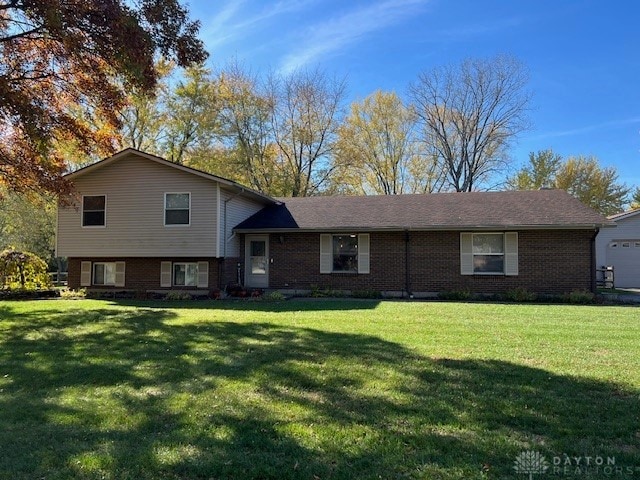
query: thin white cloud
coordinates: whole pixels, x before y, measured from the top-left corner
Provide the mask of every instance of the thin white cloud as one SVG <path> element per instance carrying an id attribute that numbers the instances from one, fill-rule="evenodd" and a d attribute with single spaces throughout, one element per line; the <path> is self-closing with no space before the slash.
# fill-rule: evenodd
<path id="1" fill-rule="evenodd" d="M 208 48 L 212 48 L 224 43 L 232 37 L 233 35 L 232 29 L 227 28 L 229 23 L 244 4 L 244 0 L 231 0 L 211 19 L 207 21 L 202 33 L 206 40 L 206 44 Z"/>
<path id="2" fill-rule="evenodd" d="M 359 41 L 365 36 L 375 31 L 380 30 L 397 23 L 416 12 L 417 8 L 427 3 L 430 0 L 386 0 L 348 12 L 341 16 L 306 28 L 302 35 L 304 39 L 304 46 L 285 56 L 280 64 L 280 70 L 286 73 L 313 62 L 321 56 L 326 56 Z"/>
<path id="3" fill-rule="evenodd" d="M 561 130 L 546 132 L 530 137 L 530 140 L 539 140 L 543 139 L 573 136 L 586 134 L 601 130 L 606 130 L 614 128 L 621 127 L 637 123 L 640 123 L 640 117 L 634 117 L 630 118 L 608 121 L 576 128 L 573 129 Z"/>
<path id="4" fill-rule="evenodd" d="M 211 48 L 220 46 L 248 35 L 260 24 L 264 24 L 269 20 L 275 17 L 304 9 L 308 5 L 318 0 L 280 0 L 256 13 L 252 15 L 245 9 L 240 9 L 246 4 L 246 0 L 229 0 L 223 7 L 221 11 L 215 15 L 212 19 L 206 22 L 205 29 L 203 34 L 207 47 Z M 233 21 L 239 14 L 244 15 L 244 18 Z"/>

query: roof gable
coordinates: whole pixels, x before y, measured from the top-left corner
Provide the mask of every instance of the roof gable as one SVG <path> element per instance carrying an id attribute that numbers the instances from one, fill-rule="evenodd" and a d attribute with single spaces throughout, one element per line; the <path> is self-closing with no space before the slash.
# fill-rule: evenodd
<path id="1" fill-rule="evenodd" d="M 172 162 L 158 156 L 154 155 L 132 148 L 127 148 L 109 157 L 65 175 L 66 178 L 72 181 L 82 176 L 95 173 L 107 166 L 120 161 L 124 161 L 132 155 L 155 163 L 200 177 L 220 184 L 235 190 L 244 192 L 252 196 L 272 204 L 278 202 L 269 196 L 245 186 L 231 180 L 183 165 Z"/>
<path id="2" fill-rule="evenodd" d="M 437 230 L 535 228 L 595 228 L 614 225 L 613 223 L 562 190 L 540 190 L 534 191 L 443 193 L 384 196 L 349 196 L 315 197 L 278 199 L 284 203 L 265 208 L 237 226 L 235 230 L 331 230 L 335 231 L 360 230 Z"/>
<path id="3" fill-rule="evenodd" d="M 607 217 L 610 220 L 617 222 L 622 220 L 626 220 L 633 217 L 640 215 L 640 208 L 638 208 L 612 215 Z"/>

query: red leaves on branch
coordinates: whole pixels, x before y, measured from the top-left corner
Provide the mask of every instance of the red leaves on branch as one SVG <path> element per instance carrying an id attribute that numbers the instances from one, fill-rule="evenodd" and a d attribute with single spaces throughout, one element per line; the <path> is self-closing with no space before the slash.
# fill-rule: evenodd
<path id="1" fill-rule="evenodd" d="M 0 182 L 15 190 L 38 189 L 64 194 L 70 189 L 61 178 L 65 170 L 64 161 L 56 146 L 73 143 L 80 152 L 105 154 L 114 151 L 115 139 L 94 125 L 102 124 L 113 127 L 113 132 L 119 125 L 117 113 L 124 105 L 127 93 L 133 90 L 152 92 L 158 79 L 154 64 L 154 54 L 159 53 L 183 66 L 202 61 L 207 57 L 202 44 L 197 38 L 198 22 L 189 22 L 187 12 L 176 0 L 140 0 L 135 8 L 123 0 L 0 0 Z"/>

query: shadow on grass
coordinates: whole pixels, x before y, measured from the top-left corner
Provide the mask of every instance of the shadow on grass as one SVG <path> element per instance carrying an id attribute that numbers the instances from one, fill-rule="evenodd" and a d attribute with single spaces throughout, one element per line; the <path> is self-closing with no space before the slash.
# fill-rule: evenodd
<path id="1" fill-rule="evenodd" d="M 144 308 L 154 308 L 189 309 L 198 308 L 237 311 L 277 312 L 318 311 L 370 310 L 379 306 L 381 300 L 373 299 L 333 298 L 299 298 L 283 301 L 266 301 L 259 299 L 246 299 L 202 300 L 191 301 L 139 300 L 113 300 L 114 305 L 139 307 Z"/>
<path id="2" fill-rule="evenodd" d="M 537 450 L 550 457 L 562 454 L 615 456 L 618 465 L 639 464 L 640 394 L 609 383 L 563 376 L 503 361 L 432 359 L 376 337 L 258 323 L 180 323 L 173 312 L 159 309 L 104 309 L 91 312 L 45 311 L 15 314 L 9 306 L 1 313 L 8 322 L 0 334 L 0 478 L 112 478 L 116 479 L 273 478 L 442 478 L 513 478 L 513 460 L 523 450 Z M 583 473 L 564 478 L 590 478 Z"/>

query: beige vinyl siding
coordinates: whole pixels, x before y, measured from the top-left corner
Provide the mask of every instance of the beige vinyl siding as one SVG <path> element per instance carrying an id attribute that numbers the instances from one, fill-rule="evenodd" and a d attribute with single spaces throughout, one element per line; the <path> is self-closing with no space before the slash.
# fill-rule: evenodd
<path id="1" fill-rule="evenodd" d="M 240 245 L 239 236 L 233 234 L 233 228 L 266 206 L 264 204 L 248 198 L 242 194 L 221 189 L 221 207 L 220 207 L 222 219 L 220 223 L 220 228 L 224 231 L 226 222 L 226 231 L 221 237 L 220 252 L 220 256 L 225 257 L 240 257 Z M 225 208 L 225 200 L 227 200 L 226 207 L 226 212 L 227 218 L 224 222 Z"/>
<path id="2" fill-rule="evenodd" d="M 79 177 L 74 180 L 77 195 L 76 206 L 58 208 L 58 255 L 70 257 L 111 257 L 212 256 L 216 254 L 217 227 L 217 191 L 216 182 L 148 160 L 132 154 Z M 172 192 L 189 192 L 191 196 L 191 224 L 187 226 L 178 225 L 164 226 L 164 194 Z M 82 228 L 80 196 L 102 194 L 107 195 L 106 228 Z"/>

